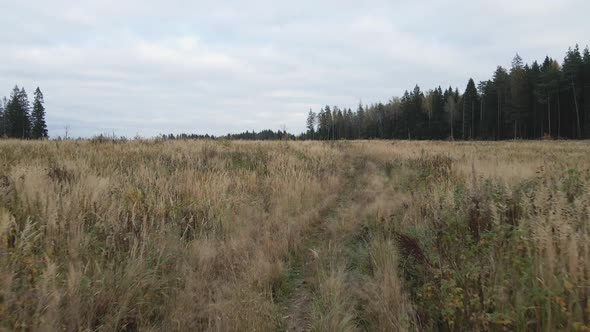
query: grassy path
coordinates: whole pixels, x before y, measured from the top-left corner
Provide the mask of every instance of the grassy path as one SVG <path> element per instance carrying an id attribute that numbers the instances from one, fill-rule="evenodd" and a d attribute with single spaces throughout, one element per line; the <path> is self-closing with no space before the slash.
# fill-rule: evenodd
<path id="1" fill-rule="evenodd" d="M 283 328 L 288 331 L 304 331 L 317 330 L 318 311 L 322 305 L 318 288 L 318 284 L 323 278 L 322 274 L 331 269 L 331 264 L 334 253 L 332 249 L 338 240 L 334 236 L 330 230 L 332 224 L 351 218 L 342 214 L 349 214 L 351 207 L 362 208 L 356 201 L 371 199 L 361 196 L 367 183 L 369 161 L 357 155 L 351 158 L 350 168 L 347 172 L 342 191 L 321 211 L 320 216 L 309 232 L 302 250 L 294 255 L 290 263 L 289 276 L 291 291 L 288 297 L 284 302 Z"/>

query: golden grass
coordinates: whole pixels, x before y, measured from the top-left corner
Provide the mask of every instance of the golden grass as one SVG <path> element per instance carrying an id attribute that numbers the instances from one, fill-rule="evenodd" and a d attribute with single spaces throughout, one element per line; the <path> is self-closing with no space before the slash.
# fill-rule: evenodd
<path id="1" fill-rule="evenodd" d="M 386 141 L 333 142 L 146 141 L 113 142 L 69 141 L 26 142 L 0 140 L 0 330 L 161 330 L 270 331 L 298 326 L 302 330 L 428 330 L 443 326 L 447 329 L 584 330 L 590 326 L 589 278 L 590 245 L 590 147 L 584 142 L 446 142 Z M 399 242 L 401 234 L 414 242 Z"/>

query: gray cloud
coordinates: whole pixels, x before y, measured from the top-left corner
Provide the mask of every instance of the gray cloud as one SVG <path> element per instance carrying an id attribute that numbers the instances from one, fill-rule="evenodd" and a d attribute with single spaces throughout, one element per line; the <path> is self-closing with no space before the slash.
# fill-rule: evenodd
<path id="1" fill-rule="evenodd" d="M 469 77 L 479 80 L 488 79 L 497 65 L 508 66 L 514 53 L 519 52 L 526 61 L 541 59 L 547 54 L 561 59 L 567 47 L 576 43 L 585 44 L 590 25 L 584 16 L 590 9 L 590 4 L 583 0 L 549 1 L 474 1 L 456 0 L 422 2 L 418 4 L 387 1 L 306 1 L 279 3 L 270 0 L 248 1 L 152 1 L 149 5 L 139 0 L 118 1 L 110 0 L 73 1 L 55 0 L 46 4 L 35 1 L 5 2 L 0 23 L 0 39 L 4 48 L 0 55 L 0 87 L 8 94 L 13 84 L 24 85 L 30 93 L 38 84 L 45 93 L 50 134 L 62 135 L 66 124 L 74 136 L 89 136 L 100 133 L 149 136 L 167 132 L 221 133 L 285 127 L 294 132 L 303 130 L 307 111 L 327 104 L 354 107 L 361 100 L 367 103 L 387 100 L 418 84 L 423 88 L 453 85 L 462 89 Z"/>

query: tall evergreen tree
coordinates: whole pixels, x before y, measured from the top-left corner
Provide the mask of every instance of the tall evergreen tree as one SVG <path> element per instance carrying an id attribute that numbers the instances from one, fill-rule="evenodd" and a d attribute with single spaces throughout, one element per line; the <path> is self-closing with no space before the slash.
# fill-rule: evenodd
<path id="1" fill-rule="evenodd" d="M 583 60 L 579 50 L 579 46 L 577 44 L 574 49 L 569 48 L 564 60 L 562 69 L 563 81 L 562 86 L 566 87 L 566 91 L 564 92 L 568 97 L 569 102 L 565 102 L 573 112 L 567 117 L 572 119 L 572 124 L 569 128 L 574 129 L 569 131 L 571 137 L 580 138 L 582 133 L 581 132 L 580 104 L 582 100 L 578 99 L 582 96 L 582 88 L 584 83 L 583 78 Z"/>
<path id="2" fill-rule="evenodd" d="M 474 80 L 470 78 L 466 87 L 465 92 L 463 96 L 462 115 L 462 138 L 464 139 L 468 138 L 472 139 L 474 135 L 474 127 L 478 116 L 476 111 L 479 106 L 478 95 Z"/>
<path id="3" fill-rule="evenodd" d="M 342 114 L 342 110 L 337 107 L 334 107 L 334 129 L 336 133 L 335 134 L 335 139 L 340 139 L 344 138 L 345 131 L 346 127 L 346 123 L 344 121 L 344 114 Z"/>
<path id="4" fill-rule="evenodd" d="M 493 82 L 488 80 L 489 81 L 481 81 L 478 85 L 478 90 L 481 97 L 480 99 L 479 116 L 479 138 L 484 138 L 486 139 L 491 137 L 492 130 L 491 125 L 493 121 L 494 107 L 496 98 L 494 94 Z"/>
<path id="5" fill-rule="evenodd" d="M 21 138 L 29 138 L 30 136 L 31 125 L 30 110 L 30 104 L 28 100 L 28 97 L 24 88 L 20 89 L 15 85 L 11 94 L 10 99 L 6 105 L 5 111 L 6 127 L 6 132 L 8 137 Z"/>
<path id="6" fill-rule="evenodd" d="M 365 111 L 361 101 L 359 104 L 356 113 L 356 117 L 355 124 L 357 131 L 356 135 L 358 139 L 365 138 L 366 138 L 365 131 Z"/>
<path id="7" fill-rule="evenodd" d="M 526 68 L 523 64 L 522 58 L 517 53 L 512 62 L 512 65 L 510 71 L 510 105 L 505 122 L 506 122 L 506 129 L 512 129 L 512 138 L 523 137 L 529 117 L 528 110 L 529 106 L 528 85 L 526 73 Z"/>
<path id="8" fill-rule="evenodd" d="M 24 126 L 22 122 L 23 116 L 23 109 L 21 105 L 21 101 L 19 98 L 20 90 L 18 86 L 15 86 L 10 96 L 10 100 L 7 104 L 5 111 L 6 123 L 7 130 L 6 131 L 8 137 L 20 137 L 22 134 Z"/>
<path id="9" fill-rule="evenodd" d="M 29 99 L 24 87 L 22 87 L 18 95 L 19 102 L 21 107 L 21 115 L 20 113 L 21 121 L 20 119 L 21 125 L 21 129 L 22 133 L 20 135 L 21 138 L 31 138 L 31 126 L 32 128 L 31 119 L 31 109 Z"/>
<path id="10" fill-rule="evenodd" d="M 454 141 L 455 135 L 455 130 L 454 132 L 456 114 L 457 102 L 455 95 L 453 94 L 451 89 L 448 89 L 452 92 L 444 94 L 448 97 L 446 97 L 445 111 L 446 111 L 448 115 L 450 131 L 449 134 L 449 138 Z"/>
<path id="11" fill-rule="evenodd" d="M 432 123 L 433 117 L 436 101 L 436 89 L 434 90 L 430 90 L 425 93 L 424 92 L 423 104 L 422 102 L 423 111 L 426 115 L 428 120 L 427 130 L 432 132 Z"/>
<path id="12" fill-rule="evenodd" d="M 498 66 L 494 74 L 493 81 L 493 85 L 495 89 L 497 99 L 496 104 L 496 116 L 495 127 L 493 131 L 495 139 L 504 139 L 504 122 L 506 118 L 506 113 L 508 113 L 508 96 L 510 92 L 509 88 L 509 76 L 506 70 L 502 67 Z"/>
<path id="13" fill-rule="evenodd" d="M 346 127 L 346 139 L 352 139 L 354 138 L 353 115 L 351 108 L 348 108 L 345 115 Z"/>
<path id="14" fill-rule="evenodd" d="M 48 137 L 47 128 L 45 118 L 44 97 L 38 86 L 34 94 L 34 99 L 32 117 L 32 138 L 39 139 Z"/>
<path id="15" fill-rule="evenodd" d="M 544 115 L 545 119 L 544 133 L 550 136 L 560 136 L 560 123 L 559 101 L 558 97 L 560 69 L 558 62 L 547 56 L 544 61 L 541 67 L 541 76 L 538 84 L 537 85 L 537 94 L 541 102 L 546 105 L 546 111 Z M 559 108 L 556 113 L 555 108 Z"/>
<path id="16" fill-rule="evenodd" d="M 445 114 L 445 101 L 442 89 L 440 86 L 435 90 L 434 100 L 433 117 L 433 122 L 432 126 L 434 131 L 432 138 L 439 139 L 444 139 L 447 135 L 447 120 Z"/>
<path id="17" fill-rule="evenodd" d="M 327 106 L 321 110 L 318 117 L 319 127 L 318 129 L 320 138 L 324 140 L 328 140 L 333 139 L 333 125 L 332 112 L 329 106 Z"/>
<path id="18" fill-rule="evenodd" d="M 537 138 L 542 136 L 542 128 L 543 118 L 541 113 L 543 108 L 539 101 L 537 97 L 536 86 L 540 79 L 541 75 L 541 70 L 539 65 L 537 61 L 534 61 L 531 67 L 527 72 L 527 88 L 528 90 L 530 114 L 529 119 L 531 125 L 529 138 Z"/>

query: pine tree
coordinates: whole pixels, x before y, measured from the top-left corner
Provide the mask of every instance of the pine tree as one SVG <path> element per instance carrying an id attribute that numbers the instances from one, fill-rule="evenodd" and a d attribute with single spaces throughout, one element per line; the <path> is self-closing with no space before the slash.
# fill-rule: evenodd
<path id="1" fill-rule="evenodd" d="M 493 121 L 494 101 L 497 99 L 494 94 L 493 82 L 489 80 L 487 81 L 481 81 L 478 85 L 478 90 L 481 97 L 480 99 L 479 116 L 479 139 L 486 138 L 490 138 L 491 136 L 492 129 L 490 126 Z"/>
<path id="2" fill-rule="evenodd" d="M 21 138 L 30 138 L 31 134 L 31 127 L 30 103 L 28 99 L 28 96 L 23 86 L 20 91 L 18 95 L 19 102 L 21 107 L 20 120 L 20 127 L 21 131 L 16 135 L 20 135 Z"/>
<path id="3" fill-rule="evenodd" d="M 423 104 L 422 102 L 423 111 L 426 115 L 428 119 L 428 130 L 431 131 L 432 129 L 432 120 L 435 107 L 436 97 L 436 90 L 430 90 L 425 93 L 424 92 Z"/>
<path id="4" fill-rule="evenodd" d="M 5 109 L 6 125 L 6 132 L 8 137 L 19 137 L 19 133 L 22 132 L 20 124 L 22 109 L 20 103 L 19 96 L 20 90 L 18 86 L 15 86 L 10 96 L 10 99 Z"/>
<path id="5" fill-rule="evenodd" d="M 454 140 L 455 135 L 454 132 L 454 126 L 456 107 L 456 102 L 455 98 L 453 94 L 449 94 L 447 97 L 446 102 L 445 109 L 448 114 L 449 120 L 450 132 L 450 136 L 449 136 L 451 140 Z"/>
<path id="6" fill-rule="evenodd" d="M 30 136 L 31 123 L 30 114 L 30 104 L 28 100 L 28 97 L 24 88 L 20 89 L 15 85 L 11 94 L 10 99 L 5 108 L 6 128 L 7 137 L 22 138 L 29 138 Z"/>
<path id="7" fill-rule="evenodd" d="M 346 129 L 346 139 L 352 139 L 354 136 L 353 117 L 353 114 L 351 108 L 348 108 L 345 115 Z"/>
<path id="8" fill-rule="evenodd" d="M 569 103 L 565 102 L 569 109 L 573 109 L 573 114 L 569 115 L 568 118 L 572 119 L 573 125 L 572 123 L 573 130 L 570 129 L 571 137 L 577 138 L 581 138 L 581 123 L 579 106 L 582 93 L 583 79 L 583 60 L 579 50 L 579 46 L 577 44 L 573 50 L 570 46 L 564 60 L 562 70 L 563 85 L 567 90 L 564 92 L 569 96 L 568 100 L 572 101 Z"/>
<path id="9" fill-rule="evenodd" d="M 510 106 L 505 121 L 507 129 L 512 129 L 512 138 L 522 137 L 522 134 L 525 130 L 528 118 L 529 97 L 528 94 L 528 84 L 526 74 L 526 70 L 521 57 L 517 53 L 512 62 L 512 66 L 510 72 L 510 100 Z"/>
<path id="10" fill-rule="evenodd" d="M 344 132 L 345 128 L 344 117 L 342 111 L 342 110 L 337 107 L 334 107 L 333 116 L 334 121 L 335 139 L 342 139 L 343 137 Z"/>
<path id="11" fill-rule="evenodd" d="M 319 138 L 322 140 L 326 140 L 331 139 L 330 132 L 331 134 L 331 111 L 328 105 L 326 108 L 322 108 L 319 113 L 318 116 L 318 128 Z"/>
<path id="12" fill-rule="evenodd" d="M 335 137 L 333 137 L 334 132 L 333 130 L 334 126 L 331 108 L 327 105 L 326 105 L 324 109 L 324 126 L 325 130 L 324 135 L 325 139 L 331 140 Z"/>
<path id="13" fill-rule="evenodd" d="M 536 91 L 538 82 L 540 81 L 541 71 L 540 67 L 537 61 L 534 61 L 527 74 L 529 97 L 529 102 L 531 109 L 531 114 L 530 118 L 531 124 L 531 129 L 532 133 L 528 138 L 538 138 L 542 136 L 542 130 L 543 118 L 541 114 L 543 108 L 542 107 L 537 96 L 538 92 Z"/>
<path id="14" fill-rule="evenodd" d="M 434 133 L 433 138 L 440 139 L 444 139 L 446 136 L 448 126 L 445 114 L 445 101 L 442 89 L 440 86 L 434 91 L 436 92 L 435 97 L 433 113 L 433 123 Z"/>
<path id="15" fill-rule="evenodd" d="M 317 116 L 310 108 L 307 119 L 306 124 L 307 130 L 307 134 L 308 138 L 315 139 L 315 128 Z"/>
<path id="16" fill-rule="evenodd" d="M 499 66 L 494 74 L 493 83 L 496 93 L 497 100 L 496 105 L 496 118 L 494 132 L 495 133 L 494 137 L 497 139 L 503 139 L 504 135 L 503 136 L 504 128 L 503 123 L 506 116 L 508 106 L 509 84 L 509 76 L 507 72 L 503 67 Z"/>
<path id="17" fill-rule="evenodd" d="M 35 97 L 33 105 L 32 120 L 32 138 L 39 139 L 48 137 L 47 127 L 46 125 L 45 118 L 44 97 L 38 86 L 34 94 Z"/>
<path id="18" fill-rule="evenodd" d="M 356 119 L 355 123 L 356 129 L 356 135 L 357 139 L 366 138 L 365 133 L 365 111 L 361 101 L 359 104 L 356 113 Z"/>
<path id="19" fill-rule="evenodd" d="M 465 92 L 463 96 L 462 115 L 462 135 L 463 139 L 469 138 L 472 139 L 474 135 L 474 127 L 476 122 L 476 118 L 477 114 L 476 109 L 479 105 L 477 89 L 475 85 L 474 80 L 470 78 L 466 87 Z"/>
<path id="20" fill-rule="evenodd" d="M 559 87 L 560 66 L 555 60 L 547 56 L 544 61 L 541 67 L 541 74 L 540 81 L 537 86 L 537 95 L 542 103 L 546 105 L 547 110 L 545 114 L 546 122 L 547 126 L 544 126 L 544 133 L 550 136 L 558 135 L 558 138 L 561 134 L 560 116 Z M 557 105 L 557 113 L 555 110 L 554 105 Z"/>

